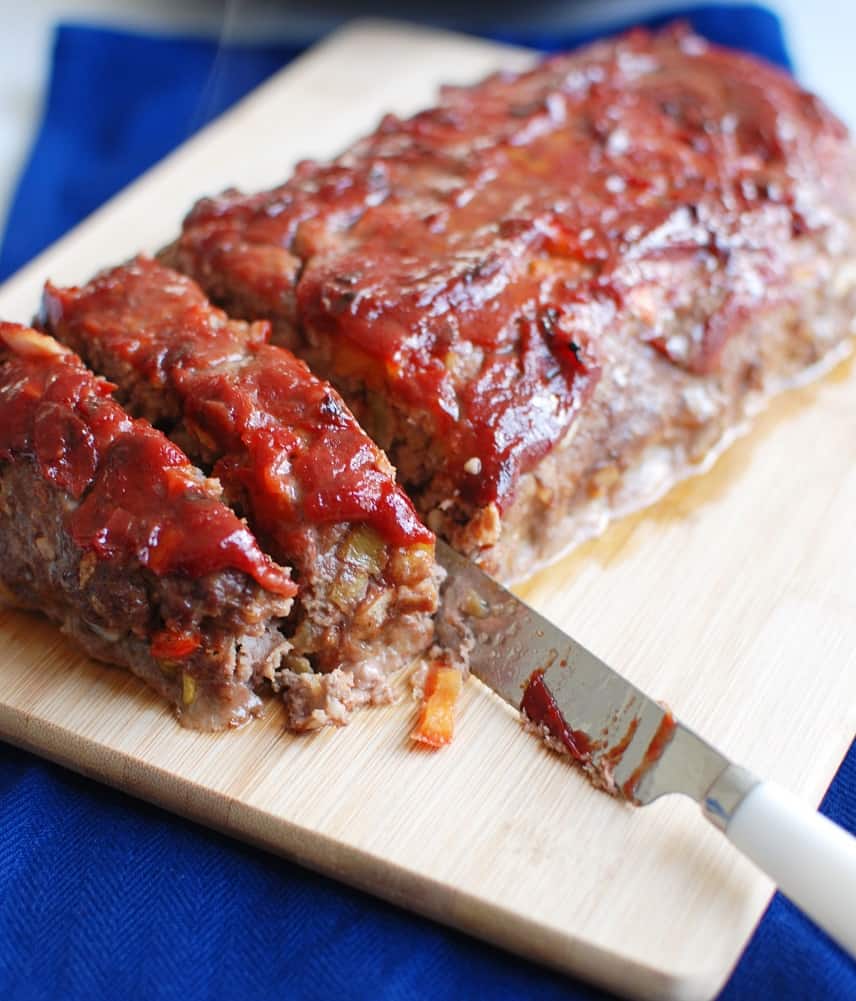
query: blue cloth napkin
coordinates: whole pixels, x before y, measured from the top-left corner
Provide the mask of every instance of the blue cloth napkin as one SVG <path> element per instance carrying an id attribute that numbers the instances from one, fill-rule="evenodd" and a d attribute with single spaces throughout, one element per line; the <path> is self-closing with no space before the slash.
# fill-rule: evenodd
<path id="1" fill-rule="evenodd" d="M 605 999 L 603 993 L 107 789 L 11 747 L 0 745 L 0 999 L 115 999 L 290 998 L 455 999 Z M 133 35 L 83 26 L 58 29 L 44 119 L 17 192 L 0 254 L 0 276 L 8 275 L 199 127 L 296 55 L 299 45 L 218 48 L 207 41 Z M 787 902 L 777 895 L 722 996 L 723 1000 L 776 998 L 780 1001 L 856 997 L 856 967 Z M 788 65 L 777 19 L 760 7 L 702 7 L 689 15 L 696 28 L 714 40 L 746 48 Z M 856 744 L 824 801 L 824 812 L 856 831 Z M 503 39 L 555 49 L 572 46 L 582 37 L 504 35 Z"/>

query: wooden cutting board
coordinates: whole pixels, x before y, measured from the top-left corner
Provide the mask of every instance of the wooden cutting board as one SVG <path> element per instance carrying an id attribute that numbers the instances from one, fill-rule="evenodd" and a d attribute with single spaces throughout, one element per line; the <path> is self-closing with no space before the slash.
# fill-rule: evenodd
<path id="1" fill-rule="evenodd" d="M 278 710 L 239 732 L 211 735 L 182 731 L 161 703 L 132 677 L 85 659 L 38 615 L 0 612 L 0 736 L 51 759 L 527 956 L 639 998 L 711 998 L 723 984 L 770 898 L 771 886 L 706 825 L 694 804 L 674 799 L 637 811 L 592 790 L 572 768 L 522 733 L 512 713 L 475 681 L 467 685 L 455 745 L 439 753 L 412 750 L 407 741 L 414 710 L 410 702 L 364 713 L 347 730 L 297 738 L 284 733 Z M 517 589 L 520 594 L 741 762 L 817 804 L 856 732 L 856 532 L 856 375 L 846 363 L 817 385 L 784 396 L 709 473 L 678 488 L 653 509 L 616 524 L 608 534 Z M 143 248 L 154 250 L 171 238 L 194 197 L 233 184 L 253 188 L 281 180 L 300 157 L 332 155 L 389 111 L 411 112 L 428 103 L 440 82 L 469 82 L 500 66 L 521 67 L 531 55 L 471 39 L 382 22 L 361 22 L 343 30 L 280 74 L 123 193 L 0 289 L 0 316 L 25 321 L 34 313 L 43 279 L 74 282 Z"/>

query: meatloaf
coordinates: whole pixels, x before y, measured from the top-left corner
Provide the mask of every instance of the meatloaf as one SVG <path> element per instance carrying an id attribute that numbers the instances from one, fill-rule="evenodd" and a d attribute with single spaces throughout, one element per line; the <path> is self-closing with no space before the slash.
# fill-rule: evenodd
<path id="1" fill-rule="evenodd" d="M 288 572 L 263 554 L 245 524 L 221 501 L 219 487 L 191 465 L 182 451 L 145 421 L 133 421 L 110 396 L 111 385 L 93 376 L 69 350 L 47 336 L 17 325 L 0 323 L 0 596 L 7 602 L 45 612 L 93 656 L 128 668 L 174 704 L 182 724 L 203 730 L 241 724 L 261 707 L 255 689 L 279 670 L 288 647 L 282 628 L 297 589 Z"/>
<path id="2" fill-rule="evenodd" d="M 754 58 L 715 46 L 681 28 L 656 33 L 638 31 L 547 60 L 524 74 L 499 73 L 474 86 L 444 88 L 437 106 L 404 121 L 393 116 L 331 163 L 302 162 L 287 182 L 262 194 L 225 193 L 198 201 L 164 258 L 199 281 L 213 299 L 245 320 L 270 319 L 276 342 L 290 346 L 337 386 L 359 420 L 390 457 L 427 524 L 494 574 L 510 580 L 604 526 L 609 517 L 652 501 L 678 479 L 704 466 L 769 395 L 839 359 L 852 333 L 856 297 L 854 153 L 843 125 L 784 73 Z"/>
<path id="3" fill-rule="evenodd" d="M 359 427 L 338 394 L 285 349 L 268 344 L 269 324 L 235 322 L 209 303 L 196 283 L 143 256 L 128 264 L 102 273 L 82 288 L 45 287 L 41 321 L 50 332 L 77 351 L 91 367 L 117 384 L 119 398 L 133 415 L 145 417 L 171 435 L 192 458 L 221 481 L 229 502 L 246 518 L 268 553 L 293 569 L 299 589 L 289 629 L 292 650 L 275 681 L 285 692 L 292 727 L 300 729 L 344 720 L 354 705 L 390 700 L 389 673 L 411 661 L 430 644 L 437 601 L 434 538 L 397 485 L 389 461 Z"/>

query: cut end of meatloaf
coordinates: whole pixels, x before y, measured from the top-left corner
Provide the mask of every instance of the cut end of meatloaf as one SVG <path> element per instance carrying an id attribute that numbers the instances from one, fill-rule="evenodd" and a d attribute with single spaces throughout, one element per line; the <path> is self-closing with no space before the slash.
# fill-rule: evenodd
<path id="1" fill-rule="evenodd" d="M 289 728 L 299 732 L 308 732 L 329 725 L 342 726 L 347 724 L 356 709 L 369 705 L 383 705 L 393 701 L 393 692 L 386 673 L 380 673 L 368 683 L 363 679 L 361 683 L 351 672 L 337 668 L 327 673 L 283 671 L 279 677 L 279 683 L 286 696 L 285 700 L 287 724 Z"/>
<path id="2" fill-rule="evenodd" d="M 380 449 L 365 435 L 337 393 L 284 348 L 268 344 L 269 324 L 234 321 L 210 303 L 195 282 L 143 256 L 127 264 L 104 272 L 79 289 L 46 285 L 40 323 L 61 341 L 78 351 L 87 363 L 116 384 L 118 397 L 133 414 L 144 416 L 167 432 L 193 459 L 219 479 L 230 503 L 245 517 L 267 550 L 279 561 L 293 567 L 299 589 L 289 627 L 291 648 L 283 677 L 274 679 L 288 704 L 306 701 L 305 691 L 335 689 L 333 724 L 343 721 L 341 708 L 376 699 L 389 673 L 406 665 L 430 645 L 438 582 L 433 534 L 424 527 L 395 481 L 395 472 Z M 312 712 L 288 708 L 293 722 L 316 726 L 323 700 L 314 699 Z M 338 672 L 335 681 L 321 683 L 313 676 Z"/>
<path id="3" fill-rule="evenodd" d="M 651 33 L 641 30 L 550 59 L 524 74 L 499 73 L 473 86 L 444 88 L 438 106 L 405 120 L 388 115 L 377 129 L 330 163 L 304 162 L 288 182 L 260 195 L 231 191 L 197 202 L 166 257 L 239 317 L 272 322 L 274 341 L 288 344 L 340 390 L 352 411 L 389 456 L 427 525 L 499 577 L 511 579 L 602 528 L 610 517 L 645 504 L 710 459 L 768 394 L 823 367 L 851 336 L 856 293 L 856 160 L 845 127 L 788 75 L 747 55 L 717 47 L 681 28 Z"/>
<path id="4" fill-rule="evenodd" d="M 203 730 L 241 724 L 261 708 L 256 688 L 279 670 L 290 648 L 283 631 L 296 588 L 288 573 L 263 554 L 245 525 L 222 503 L 218 485 L 204 477 L 173 444 L 146 422 L 132 420 L 110 396 L 111 385 L 92 375 L 72 352 L 45 335 L 14 324 L 0 324 L 0 574 L 4 593 L 18 605 L 44 612 L 92 656 L 128 668 L 173 704 L 182 724 Z"/>

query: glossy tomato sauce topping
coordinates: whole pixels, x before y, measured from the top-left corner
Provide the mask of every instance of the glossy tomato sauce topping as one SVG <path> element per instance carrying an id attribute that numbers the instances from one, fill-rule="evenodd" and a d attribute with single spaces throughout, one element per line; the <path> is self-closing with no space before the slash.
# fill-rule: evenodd
<path id="1" fill-rule="evenodd" d="M 44 305 L 47 321 L 60 337 L 102 360 L 108 372 L 129 366 L 153 388 L 176 397 L 187 429 L 198 438 L 214 465 L 214 472 L 235 494 L 248 498 L 255 528 L 287 550 L 297 547 L 305 526 L 350 522 L 370 524 L 391 546 L 433 542 L 433 534 L 422 525 L 406 495 L 397 487 L 392 470 L 382 453 L 368 438 L 332 388 L 312 375 L 307 366 L 286 350 L 268 344 L 269 324 L 235 322 L 210 304 L 195 283 L 143 256 L 132 263 L 99 276 L 82 289 L 46 288 Z"/>
<path id="2" fill-rule="evenodd" d="M 201 201 L 189 216 L 176 251 L 182 266 L 249 317 L 271 316 L 283 337 L 330 338 L 334 376 L 358 380 L 419 420 L 428 421 L 463 494 L 475 503 L 508 502 L 518 478 L 564 437 L 599 376 L 599 333 L 615 322 L 631 322 L 638 335 L 671 361 L 699 374 L 715 372 L 730 334 L 748 315 L 790 295 L 786 249 L 794 237 L 833 225 L 828 203 L 816 196 L 834 175 L 846 132 L 838 121 L 781 71 L 678 30 L 654 34 L 640 31 L 547 61 L 525 74 L 498 74 L 475 86 L 443 89 L 440 105 L 404 121 L 393 116 L 331 164 L 302 163 L 289 183 L 261 195 L 230 193 Z"/>
<path id="3" fill-rule="evenodd" d="M 224 452 L 214 471 L 226 482 L 234 479 L 250 496 L 255 525 L 289 548 L 298 545 L 302 526 L 352 522 L 370 525 L 389 545 L 400 546 L 433 542 L 433 534 L 422 525 L 408 498 L 395 484 L 391 468 L 332 389 L 312 376 L 307 367 L 286 350 L 266 344 L 253 348 L 245 362 L 227 372 L 203 369 L 182 373 L 177 380 L 183 391 L 185 415 L 216 441 Z"/>
<path id="4" fill-rule="evenodd" d="M 227 570 L 245 572 L 265 588 L 288 597 L 297 591 L 287 572 L 263 554 L 246 526 L 219 500 L 208 483 L 175 445 L 144 421 L 132 421 L 110 395 L 114 386 L 92 375 L 73 353 L 48 337 L 17 325 L 0 323 L 0 463 L 24 457 L 34 459 L 44 477 L 76 502 L 66 516 L 67 529 L 77 545 L 106 559 L 135 560 L 158 575 L 179 574 L 195 577 Z"/>

